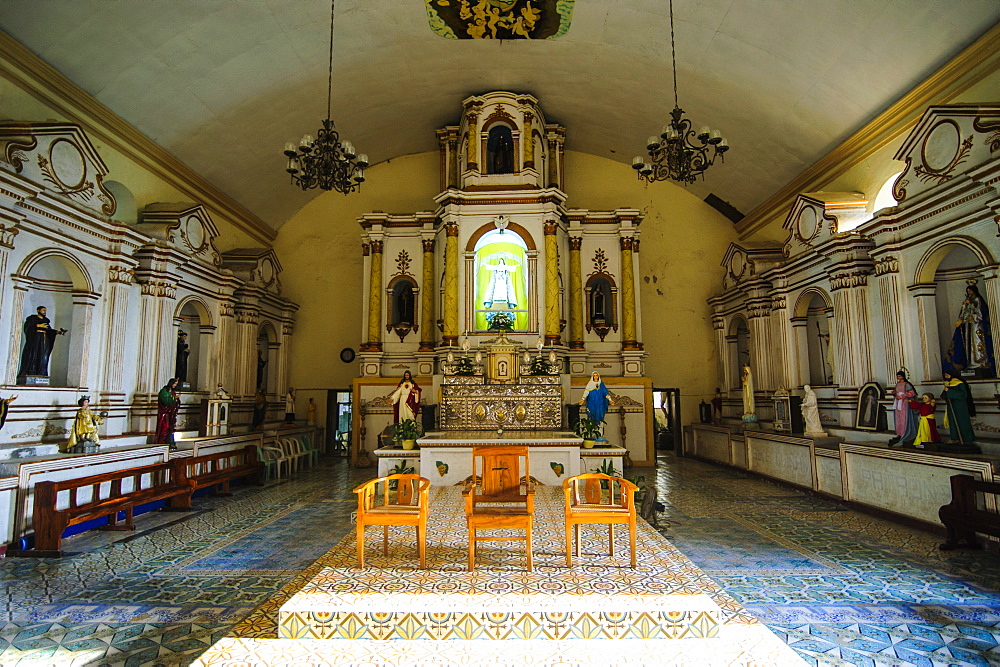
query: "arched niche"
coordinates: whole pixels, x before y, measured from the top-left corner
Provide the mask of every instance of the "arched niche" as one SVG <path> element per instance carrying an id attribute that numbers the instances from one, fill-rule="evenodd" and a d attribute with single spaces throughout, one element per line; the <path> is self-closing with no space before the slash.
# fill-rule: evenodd
<path id="1" fill-rule="evenodd" d="M 606 273 L 595 273 L 589 277 L 585 286 L 586 312 L 586 328 L 588 332 L 592 331 L 598 335 L 602 342 L 610 331 L 618 332 L 617 286 L 612 276 Z"/>
<path id="2" fill-rule="evenodd" d="M 489 174 L 513 174 L 519 171 L 517 148 L 514 135 L 514 128 L 502 121 L 495 121 L 486 132 L 486 140 L 485 163 L 483 172 Z"/>
<path id="3" fill-rule="evenodd" d="M 115 212 L 112 216 L 112 220 L 116 220 L 129 224 L 135 224 L 138 219 L 138 211 L 134 195 L 129 188 L 120 182 L 111 180 L 104 182 L 104 186 L 113 196 L 117 204 Z"/>
<path id="4" fill-rule="evenodd" d="M 800 294 L 794 307 L 792 321 L 794 339 L 799 359 L 797 385 L 823 386 L 835 384 L 836 373 L 832 340 L 832 327 L 833 309 L 829 295 L 819 288 L 810 288 Z"/>
<path id="5" fill-rule="evenodd" d="M 48 249 L 33 254 L 24 261 L 13 277 L 15 297 L 11 323 L 12 357 L 9 367 L 8 383 L 12 384 L 17 381 L 34 382 L 21 374 L 27 335 L 24 329 L 27 317 L 36 314 L 39 307 L 44 307 L 52 330 L 66 330 L 54 339 L 46 368 L 49 386 L 83 387 L 88 385 L 89 348 L 94 307 L 99 296 L 94 292 L 89 274 L 76 258 L 60 250 Z"/>
<path id="6" fill-rule="evenodd" d="M 741 315 L 735 315 L 730 322 L 726 338 L 727 342 L 728 354 L 727 364 L 731 370 L 730 376 L 732 380 L 730 389 L 739 390 L 741 386 L 741 379 L 743 366 L 750 363 L 750 332 L 746 319 Z"/>
<path id="7" fill-rule="evenodd" d="M 400 275 L 392 279 L 387 287 L 386 312 L 386 330 L 395 332 L 402 342 L 411 331 L 417 331 L 419 327 L 417 323 L 417 308 L 419 289 L 415 280 L 407 275 Z"/>
<path id="8" fill-rule="evenodd" d="M 466 263 L 467 331 L 485 332 L 489 330 L 492 314 L 502 311 L 510 313 L 515 322 L 513 330 L 519 332 L 534 331 L 537 325 L 537 315 L 533 312 L 534 304 L 530 302 L 531 288 L 535 281 L 537 256 L 530 235 L 523 227 L 511 222 L 502 231 L 493 223 L 489 223 L 476 231 L 469 240 L 465 255 Z"/>
<path id="9" fill-rule="evenodd" d="M 210 365 L 212 356 L 214 328 L 209 308 L 206 303 L 200 299 L 192 296 L 180 301 L 175 309 L 174 320 L 176 331 L 176 347 L 174 359 L 174 376 L 179 378 L 184 375 L 179 387 L 188 391 L 210 391 Z M 186 335 L 182 341 L 182 332 Z M 185 344 L 187 354 L 185 359 Z"/>
<path id="10" fill-rule="evenodd" d="M 264 394 L 276 394 L 278 390 L 277 376 L 279 361 L 280 339 L 277 332 L 277 328 L 269 320 L 265 320 L 259 325 L 257 343 L 257 357 L 254 363 L 254 371 L 256 379 L 257 391 Z"/>

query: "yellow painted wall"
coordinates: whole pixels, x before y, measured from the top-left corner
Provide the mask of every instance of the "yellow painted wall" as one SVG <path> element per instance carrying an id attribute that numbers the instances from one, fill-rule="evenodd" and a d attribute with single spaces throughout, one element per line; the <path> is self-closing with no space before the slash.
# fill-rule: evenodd
<path id="1" fill-rule="evenodd" d="M 683 188 L 668 183 L 641 184 L 627 165 L 597 156 L 570 152 L 566 159 L 567 206 L 601 211 L 630 206 L 645 211 L 639 267 L 643 336 L 648 353 L 647 372 L 657 386 L 681 386 L 685 422 L 697 418 L 697 402 L 715 391 L 714 339 L 707 299 L 721 288 L 721 256 L 736 234 L 730 221 Z M 343 347 L 357 348 L 362 339 L 363 289 L 362 260 L 357 216 L 375 210 L 401 214 L 434 209 L 432 197 L 438 193 L 438 153 L 427 153 L 395 159 L 371 168 L 362 192 L 348 196 L 328 192 L 314 199 L 281 228 L 274 246 L 283 264 L 284 295 L 299 304 L 290 381 L 297 387 L 347 387 L 358 372 L 357 364 L 343 364 L 338 355 Z"/>
<path id="2" fill-rule="evenodd" d="M 92 134 L 86 133 L 109 169 L 109 173 L 105 180 L 116 181 L 126 186 L 132 192 L 139 212 L 148 204 L 160 202 L 191 202 L 190 197 Z M 65 122 L 78 123 L 78 120 L 60 114 L 6 78 L 0 77 L 0 119 L 27 122 Z M 221 251 L 242 247 L 259 247 L 260 243 L 251 239 L 247 234 L 232 224 L 227 217 L 225 211 L 210 207 L 209 211 L 220 232 L 220 236 L 216 240 L 216 247 Z"/>

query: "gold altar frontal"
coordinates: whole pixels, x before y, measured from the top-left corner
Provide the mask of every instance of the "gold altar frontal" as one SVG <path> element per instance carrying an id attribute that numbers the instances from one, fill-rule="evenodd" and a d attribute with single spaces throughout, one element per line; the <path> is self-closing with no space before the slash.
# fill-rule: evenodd
<path id="1" fill-rule="evenodd" d="M 562 421 L 562 389 L 559 376 L 517 376 L 512 383 L 485 382 L 482 376 L 446 376 L 441 387 L 441 428 L 447 430 L 470 430 L 489 431 L 499 429 L 508 430 L 554 430 L 560 428 Z"/>
<path id="2" fill-rule="evenodd" d="M 629 568 L 625 532 L 621 531 L 617 558 L 607 557 L 606 528 L 583 529 L 583 554 L 572 568 L 565 567 L 561 490 L 556 487 L 539 487 L 536 503 L 534 572 L 526 572 L 524 550 L 485 546 L 478 551 L 479 563 L 474 573 L 466 570 L 467 536 L 459 487 L 432 488 L 427 570 L 417 569 L 413 529 L 391 528 L 389 555 L 382 556 L 380 530 L 369 530 L 366 570 L 357 570 L 354 534 L 345 538 L 300 577 L 234 629 L 234 636 L 219 641 L 195 664 L 352 664 L 369 661 L 382 665 L 423 664 L 449 665 L 624 664 L 801 664 L 793 652 L 650 526 L 640 520 L 637 568 Z"/>

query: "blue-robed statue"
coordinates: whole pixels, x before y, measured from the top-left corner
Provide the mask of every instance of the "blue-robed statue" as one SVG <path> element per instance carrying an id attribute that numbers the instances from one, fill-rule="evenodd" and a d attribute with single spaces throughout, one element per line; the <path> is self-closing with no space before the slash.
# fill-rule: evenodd
<path id="1" fill-rule="evenodd" d="M 969 281 L 966 291 L 966 297 L 960 309 L 951 343 L 946 353 L 944 367 L 954 375 L 961 371 L 975 371 L 975 377 L 984 379 L 996 377 L 996 363 L 990 321 L 989 310 L 985 300 L 980 294 L 975 281 Z"/>
<path id="2" fill-rule="evenodd" d="M 599 373 L 594 372 L 590 380 L 586 386 L 581 400 L 579 405 L 585 405 L 589 418 L 598 421 L 603 421 L 610 404 L 609 391 L 601 379 Z"/>

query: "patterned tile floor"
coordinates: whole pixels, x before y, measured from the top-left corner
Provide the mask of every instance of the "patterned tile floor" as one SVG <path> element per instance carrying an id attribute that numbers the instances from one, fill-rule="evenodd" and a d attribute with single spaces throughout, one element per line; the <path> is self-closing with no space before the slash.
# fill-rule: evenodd
<path id="1" fill-rule="evenodd" d="M 971 551 L 939 553 L 935 536 L 863 515 L 733 471 L 694 461 L 666 457 L 655 475 L 669 525 L 660 531 L 681 551 L 811 665 L 1000 665 L 1000 555 Z M 60 560 L 7 559 L 0 561 L 0 665 L 187 665 L 219 639 L 229 636 L 265 636 L 273 630 L 281 592 L 304 580 L 304 568 L 324 554 L 350 530 L 354 483 L 372 473 L 348 469 L 342 462 L 329 461 L 289 482 L 266 487 L 241 487 L 234 498 L 199 498 L 194 514 L 144 514 L 134 535 L 92 532 L 65 541 L 72 555 Z"/>

